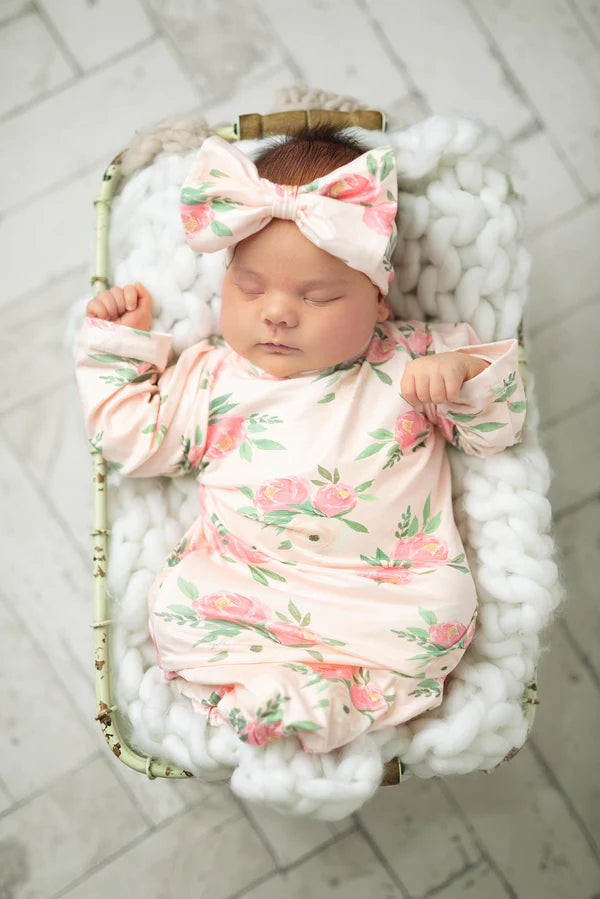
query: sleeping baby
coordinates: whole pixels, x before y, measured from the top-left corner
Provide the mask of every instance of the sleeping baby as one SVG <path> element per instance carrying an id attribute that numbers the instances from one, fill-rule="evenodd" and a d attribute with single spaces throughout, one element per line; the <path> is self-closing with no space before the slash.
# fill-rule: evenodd
<path id="1" fill-rule="evenodd" d="M 218 136 L 206 139 L 182 188 L 181 213 L 188 246 L 203 254 L 227 249 L 219 333 L 188 348 L 169 365 L 171 335 L 151 330 L 152 298 L 141 282 L 100 292 L 89 304 L 78 342 L 77 376 L 88 437 L 115 469 L 130 477 L 191 476 L 198 482 L 199 515 L 163 563 L 148 593 L 149 625 L 160 668 L 211 727 L 232 727 L 241 740 L 257 746 L 295 735 L 305 751 L 323 753 L 347 744 L 361 734 L 405 722 L 442 703 L 445 682 L 474 636 L 477 612 L 476 590 L 453 514 L 448 442 L 463 453 L 486 457 L 521 442 L 526 406 L 515 338 L 482 345 L 470 324 L 391 320 L 387 294 L 393 276 L 392 255 L 396 244 L 397 180 L 393 151 L 388 145 L 368 150 L 347 134 L 320 128 L 266 142 L 254 162 Z"/>

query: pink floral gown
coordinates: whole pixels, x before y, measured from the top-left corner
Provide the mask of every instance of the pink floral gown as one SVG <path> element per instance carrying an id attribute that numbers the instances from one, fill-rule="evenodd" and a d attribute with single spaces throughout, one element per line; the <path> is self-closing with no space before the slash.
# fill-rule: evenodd
<path id="1" fill-rule="evenodd" d="M 476 590 L 453 515 L 447 441 L 465 453 L 484 457 L 520 442 L 527 408 L 515 338 L 482 345 L 468 324 L 427 324 L 415 320 L 378 323 L 367 350 L 356 359 L 323 370 L 284 378 L 274 377 L 234 352 L 221 337 L 211 337 L 185 350 L 175 364 L 167 365 L 172 337 L 86 318 L 78 340 L 77 375 L 88 437 L 115 469 L 128 476 L 190 476 L 198 481 L 199 514 L 165 561 L 149 592 L 149 624 L 160 667 L 212 726 L 232 726 L 242 740 L 257 745 L 294 734 L 307 752 L 326 752 L 350 742 L 361 733 L 404 722 L 441 704 L 444 682 L 473 638 L 477 608 Z M 399 393 L 405 364 L 417 356 L 460 349 L 492 363 L 462 386 L 458 401 L 414 410 Z"/>

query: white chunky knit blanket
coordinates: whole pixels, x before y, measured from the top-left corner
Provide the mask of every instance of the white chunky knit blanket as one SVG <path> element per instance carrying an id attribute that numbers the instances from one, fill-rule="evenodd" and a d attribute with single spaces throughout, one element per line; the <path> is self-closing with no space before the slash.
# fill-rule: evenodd
<path id="1" fill-rule="evenodd" d="M 555 563 L 548 492 L 551 472 L 537 437 L 538 418 L 532 373 L 527 371 L 528 412 L 523 443 L 485 460 L 450 449 L 455 515 L 481 603 L 475 639 L 447 681 L 443 705 L 403 725 L 363 735 L 353 743 L 324 755 L 305 754 L 294 736 L 258 748 L 242 742 L 230 727 L 212 728 L 161 674 L 147 628 L 147 591 L 156 572 L 197 513 L 196 484 L 192 479 L 124 479 L 115 472 L 108 474 L 111 533 L 107 587 L 115 602 L 111 655 L 118 708 L 129 720 L 124 729 L 135 747 L 152 756 L 166 759 L 209 781 L 228 779 L 235 794 L 286 813 L 337 821 L 360 807 L 379 787 L 385 762 L 398 755 L 411 774 L 424 777 L 491 769 L 526 741 L 528 724 L 521 704 L 526 686 L 531 680 L 541 651 L 540 634 L 564 596 Z M 395 259 L 397 273 L 390 298 L 397 318 L 470 322 L 484 343 L 516 336 L 527 292 L 529 256 L 521 244 L 523 210 L 510 184 L 510 163 L 498 134 L 472 121 L 435 116 L 399 132 L 356 132 L 370 147 L 389 142 L 395 150 L 399 180 L 399 238 Z M 219 329 L 219 297 L 224 268 L 223 254 L 196 256 L 184 243 L 178 212 L 179 190 L 195 151 L 183 154 L 163 153 L 129 180 L 112 208 L 111 251 L 115 285 L 141 280 L 155 296 L 154 329 L 174 334 L 174 354 Z M 72 313 L 72 332 L 82 319 L 82 301 Z M 246 153 L 257 147 L 255 140 L 237 145 Z"/>

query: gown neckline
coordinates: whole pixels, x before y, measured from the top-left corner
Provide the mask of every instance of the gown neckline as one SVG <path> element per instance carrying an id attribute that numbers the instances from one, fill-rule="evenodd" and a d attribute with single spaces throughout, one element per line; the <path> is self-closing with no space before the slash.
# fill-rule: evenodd
<path id="1" fill-rule="evenodd" d="M 249 374 L 265 380 L 282 381 L 290 381 L 303 378 L 329 374 L 339 370 L 349 369 L 364 358 L 372 341 L 376 335 L 375 329 L 373 333 L 360 350 L 355 354 L 347 359 L 333 365 L 323 368 L 303 371 L 290 375 L 281 377 L 273 375 L 255 363 L 254 363 L 231 348 L 230 349 L 241 367 Z"/>

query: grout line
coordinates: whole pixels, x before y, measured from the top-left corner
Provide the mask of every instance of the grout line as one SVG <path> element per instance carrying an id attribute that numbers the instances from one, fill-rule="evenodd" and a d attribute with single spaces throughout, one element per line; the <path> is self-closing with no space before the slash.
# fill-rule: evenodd
<path id="1" fill-rule="evenodd" d="M 560 522 L 569 515 L 574 514 L 589 505 L 600 501 L 600 492 L 597 492 L 590 494 L 578 501 L 560 510 L 557 514 L 553 515 L 553 520 L 556 524 Z"/>
<path id="2" fill-rule="evenodd" d="M 567 224 L 579 215 L 584 211 L 595 206 L 600 199 L 600 194 L 594 194 L 582 200 L 582 202 L 562 213 L 547 223 L 531 230 L 524 234 L 524 239 L 528 244 L 551 232 L 553 228 Z"/>
<path id="3" fill-rule="evenodd" d="M 151 828 L 146 833 L 141 834 L 122 845 L 115 851 L 100 861 L 93 864 L 86 871 L 51 895 L 46 899 L 59 899 L 74 888 L 86 882 L 89 878 L 114 862 L 155 834 L 159 833 L 183 815 L 180 810 Z M 239 817 L 230 816 L 213 827 L 208 829 L 205 834 L 214 834 L 239 820 Z"/>
<path id="4" fill-rule="evenodd" d="M 33 791 L 24 797 L 15 801 L 14 804 L 0 813 L 0 821 L 34 801 L 49 792 L 63 780 L 69 778 L 96 760 L 101 758 L 101 751 L 96 751 L 86 756 L 76 764 L 47 781 L 45 781 L 43 786 Z"/>
<path id="5" fill-rule="evenodd" d="M 53 21 L 51 17 L 39 3 L 38 0 L 33 0 L 33 8 L 37 13 L 43 24 L 71 67 L 73 74 L 80 77 L 82 76 L 84 71 L 70 49 L 62 34 Z"/>
<path id="6" fill-rule="evenodd" d="M 388 39 L 378 19 L 371 13 L 366 4 L 365 0 L 354 0 L 356 7 L 361 11 L 365 18 L 369 23 L 374 34 L 378 40 L 391 63 L 396 67 L 405 80 L 406 84 L 409 88 L 408 96 L 418 104 L 426 115 L 431 116 L 432 110 L 425 95 L 421 92 L 418 86 L 412 77 L 406 65 L 397 54 L 393 46 Z"/>
<path id="7" fill-rule="evenodd" d="M 397 873 L 394 871 L 382 850 L 365 825 L 359 815 L 355 813 L 355 817 L 357 830 L 370 847 L 372 852 L 378 860 L 390 879 L 399 889 L 404 899 L 412 899 L 411 895 L 408 889 Z M 401 784 L 397 784 L 396 789 L 401 788 Z M 377 789 L 385 789 L 382 786 Z"/>
<path id="8" fill-rule="evenodd" d="M 561 617 L 557 622 L 557 626 L 561 629 L 567 641 L 570 645 L 578 660 L 586 670 L 597 690 L 600 692 L 600 678 L 593 666 L 588 655 L 582 648 L 572 633 L 565 619 Z M 550 636 L 549 642 L 552 642 Z"/>
<path id="9" fill-rule="evenodd" d="M 566 309 L 560 310 L 550 317 L 541 321 L 539 324 L 525 325 L 525 340 L 533 339 L 534 342 L 540 334 L 550 328 L 562 323 L 566 319 L 570 319 L 574 313 L 576 316 L 581 311 L 586 311 L 586 306 L 596 307 L 600 301 L 600 295 L 596 294 L 592 294 L 581 299 Z M 525 308 L 525 316 L 527 310 Z"/>
<path id="10" fill-rule="evenodd" d="M 0 31 L 4 26 L 9 25 L 18 20 L 35 11 L 33 2 L 29 2 L 21 9 L 14 13 L 10 14 L 5 18 L 0 21 Z"/>
<path id="11" fill-rule="evenodd" d="M 600 42 L 596 36 L 593 28 L 589 21 L 587 21 L 581 12 L 581 9 L 571 0 L 565 0 L 575 18 L 578 19 L 582 30 L 587 33 L 587 34 L 594 43 L 600 47 Z"/>
<path id="12" fill-rule="evenodd" d="M 504 873 L 488 850 L 486 845 L 479 836 L 475 825 L 467 813 L 463 810 L 461 805 L 457 801 L 451 788 L 444 782 L 442 778 L 435 778 L 439 781 L 439 786 L 440 790 L 455 812 L 470 835 L 473 842 L 481 854 L 481 858 L 485 861 L 490 869 L 494 872 L 504 888 L 509 899 L 520 899 L 510 883 Z M 470 773 L 484 774 L 488 775 L 488 772 L 479 771 Z"/>
<path id="13" fill-rule="evenodd" d="M 520 80 L 504 55 L 500 46 L 480 14 L 477 10 L 475 0 L 462 0 L 482 34 L 487 40 L 490 51 L 497 61 L 504 76 L 520 98 L 524 101 L 536 120 L 545 126 L 544 130 L 557 155 L 569 173 L 584 199 L 590 199 L 590 190 L 580 179 L 576 166 L 565 153 L 561 143 L 547 124 L 529 95 L 524 85 Z"/>
<path id="14" fill-rule="evenodd" d="M 600 860 L 600 850 L 598 845 L 578 811 L 574 806 L 570 796 L 563 788 L 554 771 L 548 763 L 532 737 L 528 741 L 533 755 L 550 785 L 558 792 L 567 808 L 571 818 L 578 827 L 587 844 L 596 860 Z"/>
<path id="15" fill-rule="evenodd" d="M 421 898 L 424 899 L 432 899 L 443 890 L 455 883 L 461 878 L 470 872 L 475 870 L 480 867 L 483 860 L 481 857 L 477 862 L 468 865 L 460 871 L 451 875 L 444 881 L 434 887 Z"/>
<path id="16" fill-rule="evenodd" d="M 280 51 L 282 58 L 282 62 L 286 64 L 294 78 L 307 83 L 305 76 L 298 64 L 287 48 L 287 46 L 280 36 L 278 31 L 273 25 L 268 15 L 264 10 L 261 3 L 254 2 L 253 6 L 258 19 L 264 26 L 271 38 L 273 43 Z M 273 98 L 269 102 L 274 103 Z"/>
<path id="17" fill-rule="evenodd" d="M 180 51 L 177 43 L 171 35 L 169 31 L 165 26 L 161 18 L 148 0 L 140 0 L 142 6 L 148 18 L 152 23 L 156 30 L 156 34 L 160 39 L 176 64 L 179 70 L 191 87 L 194 94 L 197 98 L 199 106 L 203 107 L 207 100 L 206 96 L 203 96 L 200 87 L 186 63 L 185 58 Z"/>
<path id="18" fill-rule="evenodd" d="M 121 61 L 129 56 L 142 50 L 157 40 L 157 35 L 153 34 L 148 37 L 105 60 L 93 66 L 52 89 L 0 116 L 0 125 L 20 115 L 29 111 L 36 105 L 58 96 L 67 90 Z"/>

